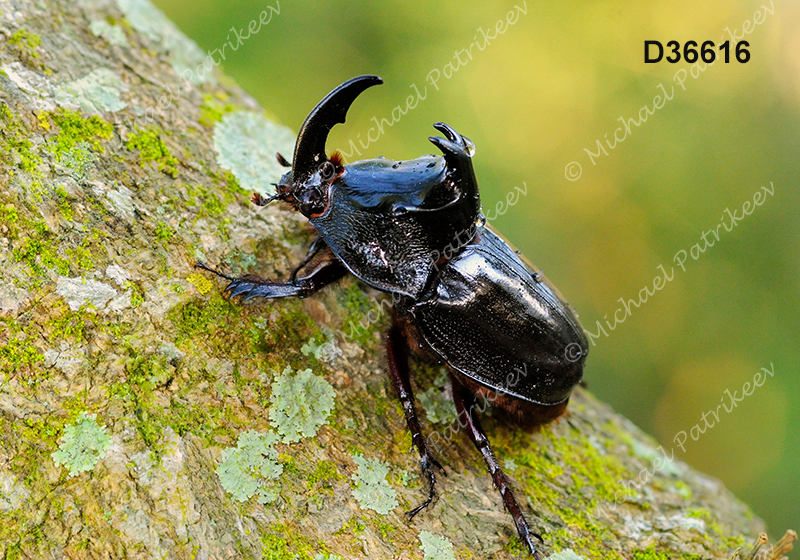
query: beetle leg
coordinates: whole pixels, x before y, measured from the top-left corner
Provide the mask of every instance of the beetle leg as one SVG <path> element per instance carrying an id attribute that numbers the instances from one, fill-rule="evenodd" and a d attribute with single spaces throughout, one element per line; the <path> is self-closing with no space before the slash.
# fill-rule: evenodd
<path id="1" fill-rule="evenodd" d="M 319 236 L 314 239 L 309 247 L 306 257 L 303 260 L 292 272 L 290 276 L 290 282 L 295 283 L 298 274 L 322 249 L 326 247 L 326 243 L 322 237 Z"/>
<path id="2" fill-rule="evenodd" d="M 277 282 L 266 280 L 254 275 L 246 275 L 240 278 L 230 277 L 202 263 L 196 263 L 196 267 L 209 271 L 230 281 L 224 291 L 229 293 L 229 297 L 243 296 L 245 301 L 255 297 L 273 298 L 288 297 L 295 297 L 304 298 L 311 295 L 327 285 L 343 277 L 348 271 L 340 261 L 329 261 L 316 269 L 312 273 L 293 282 Z"/>
<path id="3" fill-rule="evenodd" d="M 460 425 L 466 424 L 466 430 L 472 442 L 481 453 L 486 463 L 496 488 L 500 491 L 505 507 L 511 515 L 515 523 L 520 539 L 536 560 L 541 558 L 532 540 L 533 536 L 540 537 L 531 531 L 526 520 L 515 499 L 504 474 L 498 462 L 491 449 L 489 441 L 475 413 L 475 401 L 471 392 L 462 384 L 453 378 L 452 382 L 453 396 Z"/>
<path id="4" fill-rule="evenodd" d="M 427 478 L 429 486 L 429 493 L 427 499 L 418 506 L 407 512 L 410 519 L 430 505 L 436 496 L 435 488 L 436 480 L 433 465 L 445 472 L 437 460 L 430 455 L 421 430 L 414 403 L 414 397 L 410 382 L 406 342 L 399 326 L 394 325 L 390 328 L 387 340 L 387 352 L 390 374 L 404 410 L 408 428 L 412 435 L 412 445 L 416 447 L 419 453 L 422 477 Z"/>

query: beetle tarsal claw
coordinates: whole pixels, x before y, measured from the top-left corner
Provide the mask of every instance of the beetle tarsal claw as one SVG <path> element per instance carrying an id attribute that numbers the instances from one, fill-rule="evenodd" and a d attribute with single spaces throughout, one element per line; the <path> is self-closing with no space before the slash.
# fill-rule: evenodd
<path id="1" fill-rule="evenodd" d="M 246 293 L 252 291 L 253 287 L 254 287 L 252 283 L 238 279 L 231 282 L 227 287 L 225 291 L 230 293 L 228 294 L 232 298 Z"/>
<path id="2" fill-rule="evenodd" d="M 409 522 L 411 520 L 418 514 L 423 510 L 430 506 L 437 497 L 435 491 L 432 491 L 428 498 L 422 503 L 406 513 L 409 518 Z"/>
<path id="3" fill-rule="evenodd" d="M 530 537 L 532 536 L 537 538 L 540 542 L 544 542 L 541 536 L 528 530 L 524 535 L 521 533 L 519 534 L 520 540 L 523 545 L 533 557 L 537 560 L 541 560 L 541 556 L 539 550 L 534 543 Z"/>
<path id="4" fill-rule="evenodd" d="M 233 280 L 228 286 L 225 291 L 229 293 L 229 297 L 232 298 L 239 296 L 243 296 L 242 301 L 246 301 L 258 297 L 282 297 L 287 289 L 293 292 L 294 286 L 268 281 L 252 275 L 247 276 Z"/>
<path id="5" fill-rule="evenodd" d="M 435 458 L 431 457 L 429 457 L 430 462 L 439 469 L 444 476 L 447 476 L 446 470 L 444 468 Z"/>
<path id="6" fill-rule="evenodd" d="M 432 467 L 436 466 L 446 475 L 445 471 L 438 461 L 426 453 L 422 456 L 420 461 L 423 478 L 427 478 L 429 486 L 429 493 L 427 499 L 419 505 L 406 513 L 410 520 L 424 509 L 428 507 L 437 497 L 435 488 L 436 484 L 435 474 Z"/>

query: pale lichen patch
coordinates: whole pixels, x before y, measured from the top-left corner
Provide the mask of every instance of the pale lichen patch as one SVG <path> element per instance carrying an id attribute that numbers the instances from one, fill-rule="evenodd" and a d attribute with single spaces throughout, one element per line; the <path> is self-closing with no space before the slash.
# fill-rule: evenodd
<path id="1" fill-rule="evenodd" d="M 100 309 L 104 309 L 109 302 L 118 295 L 118 292 L 112 287 L 104 283 L 82 277 L 71 278 L 60 276 L 57 281 L 57 286 L 56 293 L 64 298 L 73 311 L 77 311 L 82 307 L 87 306 L 89 311 L 95 311 Z"/>
<path id="2" fill-rule="evenodd" d="M 93 35 L 102 38 L 112 45 L 123 47 L 127 45 L 127 40 L 124 32 L 120 26 L 110 24 L 103 20 L 95 20 L 90 23 L 89 28 Z"/>
<path id="3" fill-rule="evenodd" d="M 0 473 L 0 512 L 8 512 L 18 509 L 24 505 L 30 497 L 30 490 L 12 474 Z"/>
<path id="4" fill-rule="evenodd" d="M 657 517 L 655 521 L 660 527 L 667 528 L 680 528 L 692 531 L 695 531 L 700 534 L 705 534 L 707 531 L 707 527 L 705 521 L 699 518 L 677 514 L 671 516 L 668 518 Z"/>
<path id="5" fill-rule="evenodd" d="M 315 556 L 314 560 L 342 560 L 342 557 L 336 554 L 330 553 L 320 553 Z"/>
<path id="6" fill-rule="evenodd" d="M 269 411 L 271 424 L 282 437 L 283 443 L 297 442 L 302 438 L 315 436 L 318 429 L 326 423 L 334 405 L 335 392 L 330 384 L 323 378 L 312 373 L 310 369 L 301 370 L 292 376 L 292 367 L 287 367 L 282 374 L 276 377 L 272 385 L 270 400 L 272 405 Z"/>
<path id="7" fill-rule="evenodd" d="M 418 395 L 418 400 L 425 411 L 428 420 L 433 423 L 438 423 L 447 425 L 456 420 L 457 415 L 455 406 L 447 391 L 443 391 L 436 387 L 432 387 Z"/>
<path id="8" fill-rule="evenodd" d="M 452 543 L 445 538 L 437 536 L 430 532 L 426 531 L 421 531 L 419 535 L 420 543 L 420 548 L 423 552 L 424 556 L 424 560 L 455 560 L 455 555 Z"/>
<path id="9" fill-rule="evenodd" d="M 94 194 L 100 198 L 106 198 L 108 209 L 118 216 L 127 220 L 133 220 L 136 208 L 133 199 L 133 192 L 124 185 L 114 185 L 115 189 L 109 189 L 106 185 L 99 181 L 90 182 Z"/>
<path id="10" fill-rule="evenodd" d="M 132 306 L 132 296 L 133 292 L 132 289 L 128 289 L 111 300 L 107 306 L 105 310 L 111 312 L 119 312 Z"/>
<path id="11" fill-rule="evenodd" d="M 69 176 L 74 182 L 84 182 L 92 171 L 96 169 L 97 156 L 91 151 L 91 147 L 89 143 L 84 141 L 79 141 L 71 148 L 59 156 L 60 164 L 67 168 Z"/>
<path id="12" fill-rule="evenodd" d="M 166 357 L 168 361 L 172 362 L 186 357 L 186 354 L 177 348 L 174 343 L 170 342 L 165 342 L 161 344 L 157 352 Z"/>
<path id="13" fill-rule="evenodd" d="M 236 448 L 228 448 L 222 451 L 222 460 L 216 470 L 223 488 L 232 495 L 235 500 L 242 502 L 256 495 L 259 503 L 268 503 L 274 500 L 277 496 L 269 481 L 278 478 L 283 471 L 283 467 L 278 461 L 278 453 L 272 446 L 280 440 L 277 435 L 271 432 L 265 434 L 250 430 L 239 435 Z"/>
<path id="14" fill-rule="evenodd" d="M 131 275 L 125 269 L 120 266 L 115 264 L 112 264 L 107 267 L 105 272 L 106 276 L 112 279 L 120 286 L 124 286 L 127 281 L 131 280 Z"/>
<path id="15" fill-rule="evenodd" d="M 196 43 L 187 37 L 156 7 L 151 3 L 145 0 L 117 0 L 117 5 L 124 14 L 127 22 L 150 41 L 150 46 L 169 56 L 173 69 L 177 75 L 182 77 L 189 71 L 188 78 L 195 85 L 206 83 L 217 84 L 212 74 L 213 66 L 207 71 L 204 63 L 209 57 L 203 53 Z"/>
<path id="16" fill-rule="evenodd" d="M 0 66 L 0 77 L 5 78 L 1 80 L 4 86 L 10 85 L 20 90 L 33 108 L 41 110 L 52 110 L 56 108 L 55 104 L 52 99 L 53 93 L 53 87 L 49 81 L 44 77 L 29 69 L 19 62 L 12 62 Z"/>
<path id="17" fill-rule="evenodd" d="M 342 352 L 337 343 L 333 332 L 330 328 L 323 327 L 321 330 L 326 339 L 322 342 L 317 342 L 316 338 L 312 338 L 301 347 L 301 353 L 307 356 L 312 355 L 318 360 L 326 363 L 331 366 L 336 366 L 336 360 L 342 356 Z"/>
<path id="18" fill-rule="evenodd" d="M 23 288 L 19 288 L 10 283 L 6 284 L 0 284 L 0 315 L 16 315 L 19 310 L 26 303 L 30 296 L 29 292 Z"/>
<path id="19" fill-rule="evenodd" d="M 128 89 L 117 74 L 108 68 L 100 68 L 94 70 L 82 78 L 54 87 L 56 101 L 60 106 L 68 108 L 79 108 L 86 113 L 95 114 L 106 111 L 111 112 L 119 111 L 128 105 L 120 99 L 121 92 Z"/>
<path id="20" fill-rule="evenodd" d="M 120 508 L 120 516 L 122 520 L 119 524 L 119 529 L 125 536 L 125 540 L 144 548 L 150 553 L 150 557 L 164 557 L 167 555 L 159 544 L 159 540 L 151 525 L 151 518 L 143 509 L 136 509 L 124 503 Z"/>
<path id="21" fill-rule="evenodd" d="M 632 452 L 638 457 L 650 463 L 660 466 L 660 470 L 664 472 L 664 474 L 676 477 L 680 477 L 684 475 L 684 470 L 679 463 L 672 460 L 667 460 L 667 456 L 662 447 L 656 448 L 641 440 L 631 440 L 629 445 Z"/>
<path id="22" fill-rule="evenodd" d="M 250 111 L 237 111 L 223 115 L 221 122 L 215 124 L 213 139 L 219 165 L 223 168 L 232 172 L 242 188 L 264 194 L 272 190 L 271 184 L 277 182 L 285 171 L 277 162 L 275 153 L 292 154 L 296 136 L 287 128 L 273 123 L 259 113 Z"/>
<path id="23" fill-rule="evenodd" d="M 59 349 L 50 349 L 44 352 L 45 364 L 48 367 L 54 367 L 71 377 L 77 373 L 86 358 L 84 347 L 72 348 L 68 342 L 61 342 Z"/>
<path id="24" fill-rule="evenodd" d="M 587 560 L 586 557 L 576 554 L 573 550 L 568 548 L 553 554 L 547 557 L 546 560 Z"/>
<path id="25" fill-rule="evenodd" d="M 66 426 L 62 441 L 57 450 L 50 455 L 56 464 L 66 466 L 69 470 L 69 476 L 74 477 L 83 472 L 92 470 L 102 458 L 111 443 L 111 437 L 106 434 L 104 428 L 97 423 L 95 414 L 89 414 L 82 412 L 74 424 Z"/>
<path id="26" fill-rule="evenodd" d="M 153 318 L 159 320 L 167 316 L 168 313 L 178 305 L 185 301 L 187 292 L 192 289 L 190 284 L 182 279 L 159 278 L 154 285 L 148 286 L 144 293 L 144 299 L 141 304 L 141 309 L 147 313 Z"/>
<path id="27" fill-rule="evenodd" d="M 398 506 L 395 490 L 387 482 L 386 477 L 389 473 L 389 467 L 378 459 L 365 459 L 361 454 L 357 454 L 352 456 L 358 466 L 357 473 L 351 476 L 356 485 L 352 491 L 354 496 L 359 502 L 362 508 L 371 509 L 383 515 L 387 514 Z"/>

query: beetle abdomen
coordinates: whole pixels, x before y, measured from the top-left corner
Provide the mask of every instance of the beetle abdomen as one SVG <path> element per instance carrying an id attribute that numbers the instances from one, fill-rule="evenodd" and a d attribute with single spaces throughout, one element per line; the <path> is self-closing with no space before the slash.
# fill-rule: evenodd
<path id="1" fill-rule="evenodd" d="M 552 405 L 564 401 L 581 378 L 589 344 L 578 321 L 571 309 L 542 278 L 533 279 L 532 274 L 507 244 L 489 229 L 480 227 L 474 241 L 443 266 L 430 287 L 410 310 L 420 333 L 431 348 L 457 371 L 485 386 L 537 404 Z"/>

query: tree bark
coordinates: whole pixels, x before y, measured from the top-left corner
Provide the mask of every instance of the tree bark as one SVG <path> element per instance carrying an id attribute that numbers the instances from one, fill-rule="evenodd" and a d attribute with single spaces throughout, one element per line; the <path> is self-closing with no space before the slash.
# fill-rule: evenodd
<path id="1" fill-rule="evenodd" d="M 251 191 L 267 192 L 281 174 L 273 152 L 292 153 L 293 133 L 270 122 L 258 105 L 145 0 L 35 2 L 0 0 L 0 105 L 0 157 L 0 550 L 5 558 L 318 558 L 451 558 L 502 558 L 523 557 L 511 522 L 477 452 L 455 428 L 439 364 L 412 360 L 426 434 L 436 433 L 435 452 L 448 476 L 439 476 L 439 500 L 410 522 L 403 514 L 426 496 L 403 416 L 390 389 L 381 337 L 388 324 L 386 301 L 351 278 L 311 298 L 236 305 L 221 297 L 222 283 L 192 268 L 199 260 L 233 273 L 285 279 L 312 237 L 302 217 L 278 207 L 257 208 L 248 202 Z M 547 554 L 569 548 L 585 558 L 725 558 L 763 531 L 763 523 L 717 481 L 692 470 L 610 408 L 578 388 L 564 418 L 530 434 L 495 414 L 484 419 L 489 436 L 534 530 L 542 534 Z M 306 368 L 307 386 L 287 383 Z M 325 387 L 332 387 L 333 409 L 322 404 Z M 309 401 L 290 413 L 293 396 Z M 292 413 L 307 424 L 291 426 Z"/>

